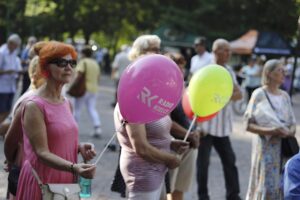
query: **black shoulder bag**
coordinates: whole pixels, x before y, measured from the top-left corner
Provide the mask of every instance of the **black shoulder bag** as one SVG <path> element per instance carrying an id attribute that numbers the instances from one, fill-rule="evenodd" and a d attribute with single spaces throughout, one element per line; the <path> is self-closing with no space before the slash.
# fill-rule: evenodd
<path id="1" fill-rule="evenodd" d="M 283 157 L 289 158 L 293 156 L 299 152 L 299 146 L 296 138 L 294 137 L 296 136 L 292 136 L 290 137 L 282 138 L 281 141 L 281 153 Z M 265 90 L 263 90 L 268 101 L 271 107 L 275 112 L 276 114 L 275 108 L 272 104 L 270 100 L 268 95 Z M 282 122 L 282 120 L 278 119 Z"/>

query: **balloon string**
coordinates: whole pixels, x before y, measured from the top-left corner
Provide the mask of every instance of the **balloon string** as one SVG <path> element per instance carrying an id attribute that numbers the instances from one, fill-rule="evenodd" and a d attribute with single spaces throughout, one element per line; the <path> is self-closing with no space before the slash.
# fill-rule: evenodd
<path id="1" fill-rule="evenodd" d="M 100 154 L 94 164 L 94 165 L 98 165 L 97 164 L 100 160 L 102 157 L 104 153 L 107 149 L 111 142 L 112 142 L 116 135 L 116 131 L 114 134 L 106 145 L 105 147 Z"/>
<path id="2" fill-rule="evenodd" d="M 188 137 L 191 132 L 192 128 L 193 128 L 196 121 L 197 117 L 198 116 L 194 115 L 192 122 L 190 125 L 188 130 L 183 141 L 185 141 L 183 142 L 187 141 L 187 139 Z"/>
<path id="3" fill-rule="evenodd" d="M 102 157 L 104 153 L 107 149 L 108 147 L 111 143 L 115 137 L 118 131 L 119 133 L 122 127 L 123 128 L 124 128 L 127 122 L 127 121 L 122 120 L 121 125 L 111 138 L 108 142 L 105 147 L 100 154 L 94 164 L 95 165 L 97 165 L 100 160 Z"/>

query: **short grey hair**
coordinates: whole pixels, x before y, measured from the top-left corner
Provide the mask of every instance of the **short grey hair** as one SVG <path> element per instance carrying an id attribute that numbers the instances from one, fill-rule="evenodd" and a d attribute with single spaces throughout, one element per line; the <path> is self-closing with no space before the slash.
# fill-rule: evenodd
<path id="1" fill-rule="evenodd" d="M 268 74 L 275 70 L 276 68 L 277 67 L 283 63 L 277 59 L 270 59 L 272 60 L 268 60 L 264 65 L 262 75 L 262 85 L 267 85 L 269 82 Z"/>
<path id="2" fill-rule="evenodd" d="M 220 39 L 216 39 L 213 43 L 212 47 L 212 51 L 214 52 L 219 49 L 225 47 L 223 46 L 228 46 L 229 44 L 230 43 L 226 40 L 222 38 L 218 38 Z"/>
<path id="3" fill-rule="evenodd" d="M 134 42 L 131 49 L 130 50 L 128 54 L 128 59 L 132 61 L 136 59 L 140 56 L 146 53 L 147 53 L 147 49 L 152 45 L 156 45 L 160 46 L 161 42 L 160 38 L 156 35 L 141 35 L 143 36 L 139 36 Z"/>
<path id="4" fill-rule="evenodd" d="M 21 39 L 18 34 L 13 34 L 8 37 L 7 42 L 11 42 L 19 46 L 21 45 Z"/>

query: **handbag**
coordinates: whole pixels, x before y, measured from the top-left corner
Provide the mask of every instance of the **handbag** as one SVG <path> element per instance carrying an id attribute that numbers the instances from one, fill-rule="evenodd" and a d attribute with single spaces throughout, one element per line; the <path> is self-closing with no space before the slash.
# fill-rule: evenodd
<path id="1" fill-rule="evenodd" d="M 81 76 L 77 76 L 73 82 L 71 84 L 67 92 L 70 96 L 75 97 L 81 97 L 85 94 L 86 90 L 86 62 L 84 62 L 84 71 L 82 75 Z"/>
<path id="2" fill-rule="evenodd" d="M 32 171 L 33 175 L 36 179 L 41 190 L 42 196 L 42 200 L 80 200 L 80 193 L 81 189 L 79 185 L 80 184 L 52 184 L 54 183 L 48 184 L 43 184 L 36 171 L 32 168 Z"/>
<path id="3" fill-rule="evenodd" d="M 14 164 L 9 172 L 8 179 L 8 191 L 15 196 L 16 196 L 18 185 L 18 181 L 20 173 L 20 167 L 19 167 L 15 165 Z"/>
<path id="4" fill-rule="evenodd" d="M 282 156 L 289 158 L 293 156 L 299 152 L 299 146 L 296 138 L 294 137 L 296 136 L 292 136 L 290 137 L 282 138 L 281 141 L 281 152 Z M 263 90 L 268 101 L 272 109 L 275 111 L 275 109 L 269 98 L 269 97 L 265 90 Z M 282 121 L 281 119 L 280 121 Z"/>
<path id="5" fill-rule="evenodd" d="M 293 156 L 299 152 L 299 146 L 296 138 L 294 136 L 292 137 L 283 138 L 281 144 L 281 152 L 283 156 L 289 158 Z"/>

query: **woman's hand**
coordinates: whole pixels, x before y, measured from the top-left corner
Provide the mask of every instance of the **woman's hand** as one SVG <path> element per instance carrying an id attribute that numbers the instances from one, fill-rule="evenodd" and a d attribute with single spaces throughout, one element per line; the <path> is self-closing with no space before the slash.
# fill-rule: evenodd
<path id="1" fill-rule="evenodd" d="M 169 161 L 165 163 L 168 168 L 171 169 L 177 168 L 180 164 L 181 161 L 180 156 L 172 155 L 172 157 L 168 160 Z"/>
<path id="2" fill-rule="evenodd" d="M 190 144 L 190 148 L 198 149 L 197 148 L 199 147 L 200 141 L 200 132 L 198 131 L 194 131 L 192 132 L 191 132 L 187 140 Z"/>
<path id="3" fill-rule="evenodd" d="M 79 175 L 85 178 L 90 179 L 94 178 L 94 177 L 96 170 L 96 166 L 93 164 L 77 163 L 79 164 L 74 164 L 73 169 L 74 167 L 74 172 Z"/>
<path id="4" fill-rule="evenodd" d="M 280 127 L 279 128 L 275 128 L 271 129 L 271 135 L 274 135 L 280 137 L 284 137 L 282 138 L 289 136 L 289 131 L 287 129 Z"/>
<path id="5" fill-rule="evenodd" d="M 94 148 L 94 145 L 91 143 L 80 143 L 78 149 L 84 160 L 84 161 L 88 161 L 92 159 L 96 156 L 96 152 Z"/>
<path id="6" fill-rule="evenodd" d="M 171 143 L 171 147 L 170 145 L 171 150 L 172 150 L 178 154 L 182 154 L 186 152 L 189 148 L 189 143 L 187 142 L 185 142 L 181 140 L 172 140 Z"/>

